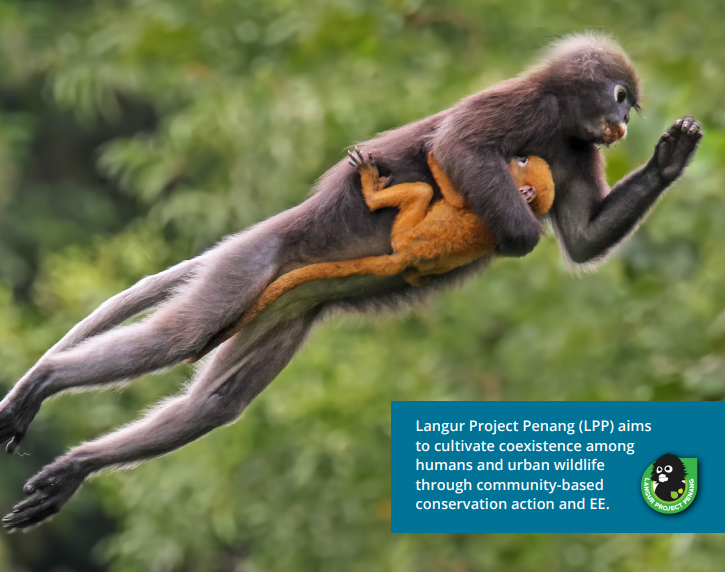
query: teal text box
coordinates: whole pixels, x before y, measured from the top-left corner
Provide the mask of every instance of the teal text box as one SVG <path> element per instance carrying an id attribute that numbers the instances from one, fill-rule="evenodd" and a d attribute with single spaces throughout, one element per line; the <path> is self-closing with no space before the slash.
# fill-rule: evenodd
<path id="1" fill-rule="evenodd" d="M 392 532 L 725 532 L 725 497 L 716 483 L 725 476 L 725 451 L 722 422 L 725 417 L 725 402 L 392 402 Z M 676 480 L 677 468 L 667 465 L 659 470 L 666 476 L 660 478 L 653 463 L 667 453 L 685 460 L 691 471 L 681 492 L 667 490 L 669 503 L 660 500 L 655 493 L 644 495 L 643 483 L 652 488 L 652 470 L 661 494 Z"/>

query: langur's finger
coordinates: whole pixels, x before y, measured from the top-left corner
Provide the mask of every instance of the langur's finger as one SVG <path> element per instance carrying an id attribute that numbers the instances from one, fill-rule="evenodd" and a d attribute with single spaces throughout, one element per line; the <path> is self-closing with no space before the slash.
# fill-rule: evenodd
<path id="1" fill-rule="evenodd" d="M 11 529 L 25 528 L 38 523 L 55 514 L 59 510 L 53 504 L 47 503 L 43 503 L 39 505 L 18 513 L 12 513 L 3 518 L 3 524 L 6 528 Z"/>
<path id="2" fill-rule="evenodd" d="M 695 121 L 691 126 L 688 131 L 688 135 L 693 135 L 698 131 L 700 130 L 701 126 L 699 121 Z"/>
<path id="3" fill-rule="evenodd" d="M 678 119 L 671 127 L 667 132 L 671 138 L 676 137 L 681 133 L 681 131 L 682 119 Z"/>
<path id="4" fill-rule="evenodd" d="M 682 122 L 681 129 L 682 132 L 686 132 L 689 128 L 693 121 L 693 117 L 689 115 L 684 118 Z"/>
<path id="5" fill-rule="evenodd" d="M 41 503 L 45 501 L 49 495 L 38 492 L 25 500 L 20 502 L 16 504 L 12 511 L 13 514 L 16 514 L 26 509 L 36 506 Z"/>

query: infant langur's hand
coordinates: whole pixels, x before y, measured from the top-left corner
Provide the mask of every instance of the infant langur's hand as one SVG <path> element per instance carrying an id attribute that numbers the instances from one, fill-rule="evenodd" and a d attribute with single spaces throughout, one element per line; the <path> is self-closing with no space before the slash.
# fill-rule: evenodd
<path id="1" fill-rule="evenodd" d="M 525 185 L 521 187 L 520 186 L 519 191 L 521 192 L 524 199 L 527 203 L 531 203 L 535 199 L 537 195 L 537 189 L 530 185 Z"/>

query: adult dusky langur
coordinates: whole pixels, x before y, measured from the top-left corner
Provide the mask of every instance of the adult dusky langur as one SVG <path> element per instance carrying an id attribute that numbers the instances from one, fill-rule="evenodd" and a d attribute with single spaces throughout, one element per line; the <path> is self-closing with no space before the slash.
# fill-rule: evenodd
<path id="1" fill-rule="evenodd" d="M 632 108 L 638 108 L 639 80 L 623 50 L 607 37 L 585 34 L 558 41 L 541 62 L 514 79 L 497 84 L 432 117 L 386 132 L 359 146 L 364 153 L 372 152 L 389 185 L 417 181 L 435 185 L 426 161 L 429 151 L 494 235 L 498 255 L 520 257 L 534 249 L 542 229 L 512 179 L 507 163 L 515 156 L 538 155 L 550 165 L 556 187 L 556 197 L 549 217 L 565 256 L 576 264 L 599 260 L 635 228 L 664 190 L 682 173 L 703 134 L 699 123 L 689 116 L 679 120 L 661 137 L 650 160 L 610 189 L 605 183 L 600 145 L 609 145 L 625 135 Z M 50 349 L 0 403 L 0 438 L 11 452 L 18 446 L 44 399 L 70 388 L 94 388 L 157 371 L 201 354 L 214 337 L 239 323 L 247 309 L 271 281 L 286 272 L 310 263 L 379 255 L 391 252 L 390 233 L 394 209 L 372 212 L 365 206 L 356 170 L 343 159 L 320 179 L 316 192 L 302 204 L 225 240 L 205 254 L 144 280 L 103 304 Z M 233 422 L 289 362 L 318 318 L 332 308 L 356 309 L 414 299 L 486 265 L 491 255 L 435 278 L 416 289 L 401 276 L 363 276 L 311 282 L 284 296 L 203 361 L 194 382 L 185 393 L 160 405 L 144 418 L 96 440 L 79 445 L 44 468 L 23 487 L 27 497 L 3 519 L 7 529 L 25 529 L 56 513 L 88 476 L 109 467 L 131 465 L 179 448 L 221 425 Z M 124 321 L 152 307 L 154 311 L 143 321 L 122 325 Z"/>

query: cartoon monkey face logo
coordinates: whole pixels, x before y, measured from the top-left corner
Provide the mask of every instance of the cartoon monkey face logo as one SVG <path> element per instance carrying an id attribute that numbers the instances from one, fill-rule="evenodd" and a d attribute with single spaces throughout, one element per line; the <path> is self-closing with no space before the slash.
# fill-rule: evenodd
<path id="1" fill-rule="evenodd" d="M 667 502 L 672 502 L 680 498 L 683 494 L 686 488 L 686 481 L 687 471 L 683 463 L 677 456 L 668 453 L 663 455 L 654 462 L 651 474 L 652 488 L 656 496 L 661 500 Z"/>
<path id="2" fill-rule="evenodd" d="M 662 514 L 676 514 L 688 508 L 695 499 L 698 489 L 698 459 L 687 457 L 680 458 L 673 454 L 669 453 L 663 455 L 645 469 L 641 479 L 641 492 L 644 499 L 651 509 Z"/>

